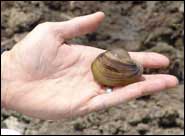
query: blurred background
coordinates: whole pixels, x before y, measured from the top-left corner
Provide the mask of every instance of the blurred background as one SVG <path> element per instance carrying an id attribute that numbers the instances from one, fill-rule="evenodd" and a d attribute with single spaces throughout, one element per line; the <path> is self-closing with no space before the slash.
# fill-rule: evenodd
<path id="1" fill-rule="evenodd" d="M 177 76 L 180 82 L 178 87 L 150 96 L 146 96 L 106 110 L 92 113 L 86 116 L 73 119 L 62 122 L 50 122 L 31 118 L 15 112 L 2 109 L 1 114 L 1 128 L 9 128 L 14 129 L 24 134 L 63 134 L 67 135 L 74 134 L 135 134 L 141 135 L 146 134 L 184 134 L 184 1 L 139 1 L 135 2 L 131 1 L 68 1 L 61 2 L 57 1 L 47 1 L 43 2 L 39 1 L 28 1 L 24 2 L 12 1 L 1 1 L 1 48 L 9 50 L 10 49 L 38 24 L 47 21 L 62 21 L 70 19 L 74 17 L 89 14 L 98 11 L 102 11 L 106 14 L 106 18 L 100 27 L 97 31 L 79 38 L 76 38 L 71 41 L 88 46 L 93 46 L 99 48 L 106 49 L 110 46 L 116 46 L 123 47 L 129 51 L 152 51 L 161 53 L 169 57 L 171 61 L 170 66 L 164 69 L 145 69 L 145 73 L 168 73 Z"/>

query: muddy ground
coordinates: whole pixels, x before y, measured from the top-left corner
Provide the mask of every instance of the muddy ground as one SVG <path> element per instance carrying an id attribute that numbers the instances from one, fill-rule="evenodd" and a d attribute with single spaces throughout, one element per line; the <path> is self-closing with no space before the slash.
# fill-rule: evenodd
<path id="1" fill-rule="evenodd" d="M 177 76 L 180 82 L 178 87 L 150 96 L 143 97 L 106 110 L 92 113 L 86 116 L 63 122 L 50 122 L 31 118 L 12 111 L 6 111 L 3 109 L 1 113 L 1 128 L 11 128 L 19 131 L 24 134 L 79 134 L 184 134 L 184 50 L 184 2 L 180 1 L 172 1 L 158 2 L 154 1 L 148 2 L 144 2 L 140 1 L 136 2 L 129 1 L 125 2 L 115 1 L 105 1 L 99 2 L 93 1 L 89 2 L 79 1 L 54 2 L 49 1 L 45 2 L 1 2 L 1 48 L 10 49 L 22 38 L 39 23 L 47 21 L 61 21 L 70 19 L 70 18 L 95 12 L 96 11 L 104 11 L 106 15 L 106 19 L 97 32 L 78 38 L 72 40 L 72 42 L 76 42 L 88 46 L 92 46 L 105 49 L 109 48 L 111 46 L 121 46 L 130 51 L 152 51 L 159 52 L 169 57 L 172 62 L 168 68 L 155 70 L 145 69 L 145 73 L 168 73 Z"/>

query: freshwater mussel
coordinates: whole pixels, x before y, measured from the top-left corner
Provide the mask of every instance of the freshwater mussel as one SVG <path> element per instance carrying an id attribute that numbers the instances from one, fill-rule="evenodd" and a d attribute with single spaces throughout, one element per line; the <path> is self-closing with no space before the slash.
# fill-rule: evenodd
<path id="1" fill-rule="evenodd" d="M 119 86 L 123 86 L 139 81 L 143 72 L 143 67 L 137 62 L 131 59 L 128 52 L 122 48 L 114 48 L 104 52 L 97 56 L 97 57 L 93 62 L 91 66 L 92 72 L 95 80 L 100 84 L 106 86 L 112 87 Z"/>

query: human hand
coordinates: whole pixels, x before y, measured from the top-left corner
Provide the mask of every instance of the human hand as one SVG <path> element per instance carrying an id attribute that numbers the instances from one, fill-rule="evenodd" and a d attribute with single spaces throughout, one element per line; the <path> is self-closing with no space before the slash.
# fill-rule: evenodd
<path id="1" fill-rule="evenodd" d="M 112 93 L 106 94 L 104 88 L 94 81 L 91 71 L 91 63 L 98 55 L 104 51 L 104 50 L 86 46 L 78 45 L 70 45 L 65 42 L 66 40 L 95 31 L 98 26 L 103 20 L 104 16 L 103 12 L 97 12 L 97 13 L 85 16 L 75 18 L 71 20 L 63 22 L 49 22 L 41 24 L 31 31 L 23 40 L 16 44 L 12 50 L 5 52 L 2 56 L 2 68 L 1 75 L 2 73 L 1 81 L 3 81 L 4 86 L 1 91 L 2 103 L 5 108 L 17 111 L 26 115 L 42 119 L 57 120 L 86 114 L 90 112 L 119 104 L 144 95 L 160 91 L 168 88 L 175 87 L 178 83 L 177 79 L 173 76 L 160 74 L 154 75 L 143 75 L 145 80 L 122 87 L 114 88 Z M 156 53 L 130 52 L 131 57 L 142 64 L 144 67 L 155 68 L 167 66 L 169 64 L 169 60 L 164 56 Z"/>

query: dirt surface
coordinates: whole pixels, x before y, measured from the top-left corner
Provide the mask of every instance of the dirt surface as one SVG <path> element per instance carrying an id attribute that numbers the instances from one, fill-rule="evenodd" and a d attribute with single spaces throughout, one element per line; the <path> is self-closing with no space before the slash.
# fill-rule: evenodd
<path id="1" fill-rule="evenodd" d="M 171 61 L 170 67 L 163 69 L 145 69 L 145 73 L 168 73 L 177 76 L 181 84 L 176 88 L 153 95 L 140 98 L 121 105 L 98 112 L 92 113 L 86 116 L 62 122 L 49 122 L 30 118 L 15 112 L 3 110 L 1 114 L 1 128 L 12 128 L 26 134 L 82 134 L 166 134 L 184 134 L 184 50 L 184 2 L 180 1 L 172 1 L 158 2 L 154 1 L 148 2 L 144 2 L 140 1 L 136 2 L 129 1 L 125 2 L 113 1 L 107 1 L 97 2 L 93 1 L 87 2 L 82 1 L 50 2 L 52 1 L 42 2 L 35 1 L 33 2 L 1 2 L 1 48 L 10 49 L 30 31 L 38 24 L 47 21 L 63 21 L 77 16 L 89 14 L 98 11 L 104 11 L 106 15 L 106 19 L 97 32 L 78 38 L 72 40 L 71 42 L 79 43 L 88 46 L 93 46 L 99 48 L 106 49 L 112 46 L 117 46 L 126 48 L 129 51 L 152 51 L 159 52 L 169 57 Z"/>

